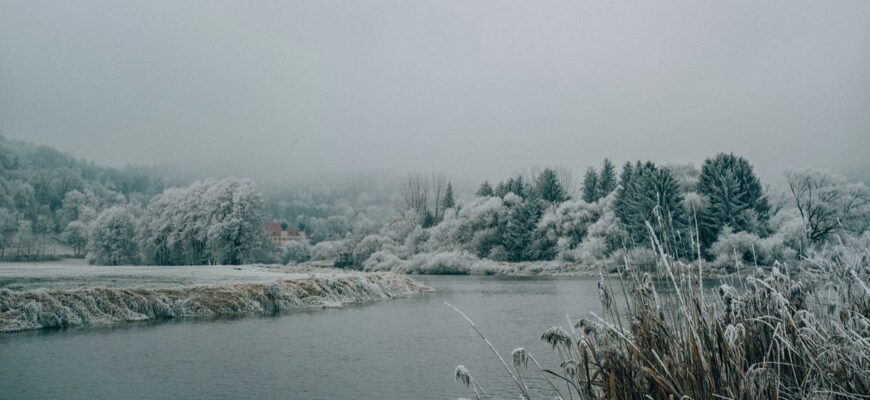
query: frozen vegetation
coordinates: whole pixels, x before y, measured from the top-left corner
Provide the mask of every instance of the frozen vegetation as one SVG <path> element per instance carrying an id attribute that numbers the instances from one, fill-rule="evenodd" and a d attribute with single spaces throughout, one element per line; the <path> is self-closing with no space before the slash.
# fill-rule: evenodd
<path id="1" fill-rule="evenodd" d="M 789 399 L 865 399 L 870 389 L 870 256 L 868 236 L 846 239 L 840 244 L 811 251 L 800 265 L 778 263 L 770 269 L 750 268 L 729 278 L 714 294 L 701 287 L 703 265 L 672 262 L 661 246 L 655 245 L 662 262 L 645 273 L 626 264 L 620 271 L 620 283 L 614 285 L 603 279 L 599 282 L 600 312 L 544 330 L 540 339 L 550 345 L 561 362 L 542 365 L 525 348 L 516 348 L 506 362 L 494 347 L 493 363 L 501 363 L 510 379 L 502 380 L 515 389 L 518 398 L 531 399 L 527 383 L 530 378 L 543 376 L 556 399 Z M 473 372 L 459 364 L 455 372 L 456 380 L 470 389 L 474 398 L 487 399 L 486 387 L 473 378 Z M 485 340 L 485 333 L 473 328 Z"/>
<path id="2" fill-rule="evenodd" d="M 114 266 L 110 267 L 12 264 L 0 266 L 0 332 L 187 317 L 261 315 L 325 307 L 340 307 L 344 305 L 420 294 L 431 290 L 405 276 L 389 273 L 351 273 L 321 270 L 317 272 L 293 270 L 278 266 L 139 267 Z"/>
<path id="3" fill-rule="evenodd" d="M 730 274 L 744 267 L 804 262 L 810 253 L 850 237 L 860 237 L 870 226 L 870 188 L 827 171 L 808 169 L 787 172 L 787 186 L 778 190 L 763 186 L 748 159 L 723 152 L 706 158 L 700 168 L 690 165 L 666 165 L 637 161 L 617 166 L 605 159 L 600 168 L 588 168 L 579 186 L 568 169 L 555 167 L 509 177 L 493 185 L 484 181 L 474 195 L 458 193 L 444 175 L 415 173 L 397 184 L 389 179 L 363 179 L 284 188 L 264 195 L 252 181 L 243 179 L 206 180 L 169 188 L 152 171 L 101 169 L 46 148 L 0 139 L 0 260 L 30 260 L 48 258 L 58 240 L 73 253 L 99 265 L 189 265 L 266 263 L 330 265 L 342 256 L 356 269 L 424 274 L 572 274 L 613 272 L 624 263 L 648 270 L 659 264 L 649 233 L 655 234 L 670 257 L 684 261 L 704 260 L 710 274 Z M 264 228 L 264 221 L 280 220 L 306 236 L 281 248 L 271 245 Z"/>

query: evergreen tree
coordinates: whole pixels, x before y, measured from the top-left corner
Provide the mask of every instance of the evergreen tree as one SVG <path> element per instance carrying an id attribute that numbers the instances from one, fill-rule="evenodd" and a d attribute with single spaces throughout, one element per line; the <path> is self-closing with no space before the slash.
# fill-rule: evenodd
<path id="1" fill-rule="evenodd" d="M 537 177 L 536 184 L 536 190 L 542 199 L 550 203 L 554 204 L 563 202 L 565 199 L 564 191 L 559 182 L 556 172 L 553 169 L 547 168 Z"/>
<path id="2" fill-rule="evenodd" d="M 598 179 L 598 191 L 600 197 L 605 197 L 611 193 L 617 186 L 615 167 L 609 159 L 605 159 L 603 163 L 599 178 Z"/>
<path id="3" fill-rule="evenodd" d="M 431 212 L 427 211 L 424 215 L 421 224 L 423 228 L 429 228 L 435 225 L 436 221 L 434 216 Z"/>
<path id="4" fill-rule="evenodd" d="M 706 247 L 713 244 L 724 226 L 729 226 L 734 230 L 761 234 L 769 213 L 769 205 L 759 180 L 755 174 L 752 166 L 745 158 L 730 154 L 720 153 L 714 157 L 706 159 L 702 167 L 697 190 L 709 200 L 709 206 L 699 212 L 700 237 L 702 245 Z"/>
<path id="5" fill-rule="evenodd" d="M 476 193 L 477 198 L 478 197 L 486 197 L 493 196 L 494 192 L 492 187 L 489 183 L 488 181 L 484 181 L 481 185 Z"/>
<path id="6" fill-rule="evenodd" d="M 599 194 L 598 175 L 593 167 L 588 168 L 584 178 L 583 185 L 583 192 L 582 199 L 588 203 L 593 203 L 599 199 Z"/>
<path id="7" fill-rule="evenodd" d="M 645 244 L 649 245 L 651 240 L 646 223 L 650 224 L 658 240 L 668 253 L 677 256 L 682 256 L 688 249 L 688 241 L 686 236 L 687 223 L 684 212 L 683 197 L 676 180 L 668 168 L 660 168 L 650 162 L 623 169 L 623 185 L 617 195 L 615 212 L 636 245 Z"/>
<path id="8" fill-rule="evenodd" d="M 442 200 L 442 210 L 446 210 L 455 207 L 455 202 L 454 193 L 452 187 L 452 183 L 448 182 L 446 190 L 444 196 Z"/>
<path id="9" fill-rule="evenodd" d="M 530 184 L 526 182 L 522 175 L 518 175 L 498 184 L 495 190 L 495 195 L 499 197 L 503 197 L 509 193 L 513 193 L 518 196 L 525 198 L 533 194 L 533 189 Z"/>
<path id="10" fill-rule="evenodd" d="M 502 235 L 502 243 L 508 254 L 509 261 L 524 261 L 529 259 L 529 249 L 532 242 L 532 236 L 538 221 L 543 213 L 544 207 L 541 200 L 537 199 L 527 199 L 514 208 L 511 213 L 503 228 Z"/>

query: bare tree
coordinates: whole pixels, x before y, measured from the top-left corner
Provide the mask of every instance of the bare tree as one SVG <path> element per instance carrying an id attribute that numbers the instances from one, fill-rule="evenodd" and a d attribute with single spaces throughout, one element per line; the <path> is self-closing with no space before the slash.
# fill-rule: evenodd
<path id="1" fill-rule="evenodd" d="M 429 199 L 429 186 L 426 177 L 418 173 L 408 175 L 410 176 L 401 184 L 399 191 L 399 198 L 396 204 L 396 210 L 403 219 L 414 219 L 417 223 L 423 218 L 428 211 Z"/>
<path id="2" fill-rule="evenodd" d="M 571 198 L 576 197 L 578 188 L 577 181 L 572 172 L 571 169 L 561 165 L 553 167 L 553 168 L 556 173 L 559 183 L 563 190 L 566 197 Z"/>
<path id="3" fill-rule="evenodd" d="M 401 185 L 399 191 L 399 197 L 396 203 L 396 212 L 404 219 L 411 219 L 420 224 L 428 219 L 430 223 L 436 223 L 443 219 L 444 209 L 443 200 L 447 187 L 447 180 L 442 174 L 432 173 L 427 175 L 420 173 L 415 173 L 409 175 Z"/>
<path id="4" fill-rule="evenodd" d="M 788 184 L 796 206 L 799 212 L 808 225 L 807 237 L 812 241 L 816 242 L 824 239 L 835 230 L 840 229 L 851 232 L 862 232 L 870 227 L 870 190 L 862 183 L 851 183 L 841 176 L 825 171 L 808 169 L 787 173 Z"/>
<path id="5" fill-rule="evenodd" d="M 441 221 L 443 217 L 443 197 L 446 191 L 447 181 L 443 174 L 432 173 L 430 176 L 430 183 L 433 196 L 433 202 L 432 206 L 434 211 L 432 214 L 436 223 Z"/>

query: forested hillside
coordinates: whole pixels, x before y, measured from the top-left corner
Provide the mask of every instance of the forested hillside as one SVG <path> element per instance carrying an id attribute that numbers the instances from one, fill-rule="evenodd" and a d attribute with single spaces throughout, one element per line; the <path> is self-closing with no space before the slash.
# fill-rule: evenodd
<path id="1" fill-rule="evenodd" d="M 45 146 L 39 146 L 20 141 L 8 140 L 0 134 L 0 259 L 37 259 L 51 256 L 50 247 L 58 238 L 70 245 L 77 256 L 83 254 L 87 237 L 85 232 L 86 226 L 104 210 L 117 205 L 137 205 L 146 203 L 165 188 L 163 182 L 146 168 L 126 167 L 121 169 L 102 167 L 90 162 L 84 161 Z"/>

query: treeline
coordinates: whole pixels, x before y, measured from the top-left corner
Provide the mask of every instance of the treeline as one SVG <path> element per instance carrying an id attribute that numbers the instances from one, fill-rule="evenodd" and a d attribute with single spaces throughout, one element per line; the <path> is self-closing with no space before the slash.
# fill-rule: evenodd
<path id="1" fill-rule="evenodd" d="M 607 159 L 600 168 L 587 170 L 578 191 L 568 188 L 566 173 L 549 168 L 535 174 L 515 176 L 494 185 L 483 181 L 473 199 L 444 208 L 433 193 L 440 181 L 445 189 L 450 182 L 413 174 L 403 186 L 397 208 L 399 218 L 382 225 L 350 230 L 345 239 L 323 241 L 312 246 L 301 242 L 288 249 L 284 259 L 291 261 L 334 257 L 339 252 L 353 253 L 355 262 L 371 269 L 391 269 L 423 254 L 453 254 L 463 262 L 470 260 L 466 255 L 494 261 L 525 261 L 556 260 L 611 267 L 629 262 L 642 266 L 656 263 L 659 258 L 653 251 L 657 242 L 669 255 L 684 259 L 705 259 L 715 266 L 729 269 L 741 265 L 766 265 L 798 259 L 833 239 L 865 235 L 870 225 L 870 190 L 862 183 L 854 183 L 829 172 L 811 169 L 787 173 L 788 191 L 781 193 L 764 188 L 747 159 L 733 154 L 720 154 L 706 159 L 700 168 L 689 165 L 660 165 L 650 162 L 625 163 L 619 170 Z"/>

